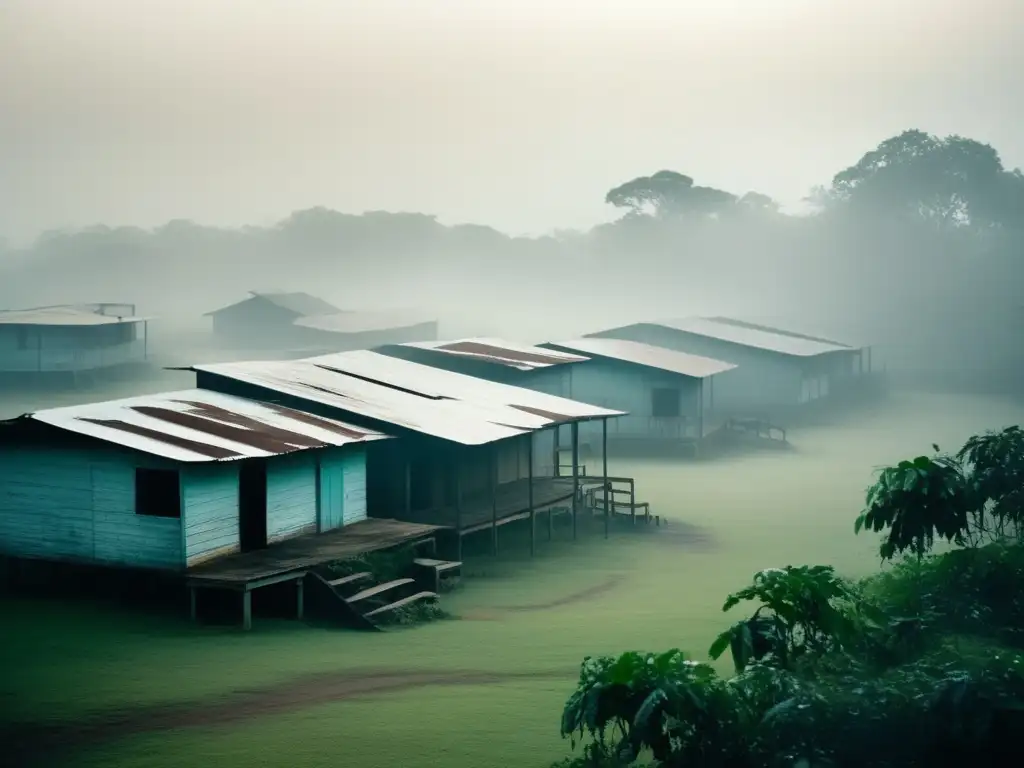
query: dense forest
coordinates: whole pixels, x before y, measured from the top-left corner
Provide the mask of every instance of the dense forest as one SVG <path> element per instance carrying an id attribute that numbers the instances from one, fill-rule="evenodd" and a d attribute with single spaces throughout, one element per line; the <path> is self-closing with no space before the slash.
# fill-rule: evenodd
<path id="1" fill-rule="evenodd" d="M 858 343 L 888 347 L 887 361 L 952 376 L 968 371 L 991 380 L 1021 374 L 1019 330 L 1024 313 L 1016 288 L 1024 275 L 1024 174 L 1005 167 L 996 149 L 972 139 L 909 130 L 884 141 L 807 196 L 808 212 L 788 214 L 764 191 L 733 192 L 706 186 L 676 170 L 664 170 L 629 180 L 606 192 L 605 202 L 622 212 L 618 219 L 585 232 L 559 232 L 538 238 L 511 237 L 481 225 L 446 226 L 423 213 L 366 212 L 358 216 L 321 207 L 295 212 L 275 226 L 226 229 L 177 220 L 152 230 L 102 225 L 79 231 L 49 231 L 26 249 L 0 248 L 0 306 L 14 307 L 71 301 L 130 301 L 166 319 L 195 317 L 252 289 L 308 290 L 354 308 L 398 305 L 435 308 L 445 325 L 446 313 L 476 314 L 545 317 L 545 322 L 587 315 L 586 324 L 653 313 L 672 316 L 712 312 L 794 322 Z M 516 334 L 506 323 L 472 331 Z M 518 335 L 538 335 L 543 322 Z"/>

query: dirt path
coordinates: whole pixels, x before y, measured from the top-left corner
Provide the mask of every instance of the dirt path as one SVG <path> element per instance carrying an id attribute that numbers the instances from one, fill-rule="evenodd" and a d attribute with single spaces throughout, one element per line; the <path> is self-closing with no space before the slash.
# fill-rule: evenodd
<path id="1" fill-rule="evenodd" d="M 5 760 L 12 759 L 11 765 L 22 767 L 53 765 L 68 751 L 144 733 L 194 727 L 220 727 L 247 721 L 259 717 L 284 714 L 323 704 L 377 694 L 392 693 L 439 685 L 485 685 L 521 680 L 546 679 L 572 679 L 578 673 L 576 669 L 531 671 L 518 673 L 494 673 L 475 671 L 435 671 L 386 669 L 304 676 L 278 685 L 235 691 L 229 694 L 186 703 L 115 711 L 73 722 L 25 723 L 0 727 L 0 738 Z"/>

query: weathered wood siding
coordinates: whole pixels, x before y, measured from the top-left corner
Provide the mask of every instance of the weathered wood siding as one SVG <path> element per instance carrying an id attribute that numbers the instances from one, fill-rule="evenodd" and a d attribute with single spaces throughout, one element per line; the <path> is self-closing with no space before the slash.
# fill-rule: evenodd
<path id="1" fill-rule="evenodd" d="M 239 467 L 232 462 L 186 467 L 182 473 L 183 511 L 183 534 L 187 565 L 192 566 L 217 557 L 239 551 Z"/>
<path id="2" fill-rule="evenodd" d="M 136 457 L 116 451 L 69 450 L 19 447 L 0 449 L 0 548 L 7 555 L 92 562 L 148 568 L 177 569 L 184 566 L 182 520 L 135 515 L 135 467 L 170 468 L 174 466 L 146 457 Z"/>
<path id="3" fill-rule="evenodd" d="M 367 496 L 366 453 L 362 447 L 344 447 L 320 452 L 320 531 L 331 530 L 363 520 L 367 519 Z"/>
<path id="4" fill-rule="evenodd" d="M 796 405 L 800 400 L 803 372 L 800 364 L 781 355 L 675 331 L 657 326 L 639 325 L 608 331 L 598 335 L 632 340 L 733 363 L 739 367 L 714 377 L 714 399 L 715 411 L 724 415 L 740 415 L 766 408 Z"/>
<path id="5" fill-rule="evenodd" d="M 628 412 L 625 416 L 608 418 L 608 438 L 643 439 L 671 439 L 695 436 L 700 410 L 700 391 L 699 380 L 670 372 L 610 361 L 594 360 L 572 366 L 569 395 L 572 399 L 598 406 Z M 653 408 L 653 392 L 657 389 L 671 389 L 679 392 L 680 417 L 656 417 Z M 600 442 L 603 427 L 600 421 L 582 422 L 579 428 L 581 442 Z"/>
<path id="6" fill-rule="evenodd" d="M 345 492 L 344 471 L 344 457 L 337 451 L 322 451 L 319 460 L 319 530 L 323 532 L 340 528 L 344 523 L 344 496 Z"/>
<path id="7" fill-rule="evenodd" d="M 143 361 L 146 355 L 145 341 L 137 324 L 124 323 L 115 325 L 62 327 L 52 326 L 0 325 L 0 372 L 20 373 L 39 372 L 62 372 L 85 371 Z"/>
<path id="8" fill-rule="evenodd" d="M 267 541 L 273 542 L 317 531 L 317 482 L 316 457 L 313 452 L 300 452 L 269 459 L 267 465 Z"/>
<path id="9" fill-rule="evenodd" d="M 344 449 L 343 462 L 343 486 L 344 490 L 343 505 L 343 520 L 344 526 L 367 519 L 366 454 L 364 448 Z"/>

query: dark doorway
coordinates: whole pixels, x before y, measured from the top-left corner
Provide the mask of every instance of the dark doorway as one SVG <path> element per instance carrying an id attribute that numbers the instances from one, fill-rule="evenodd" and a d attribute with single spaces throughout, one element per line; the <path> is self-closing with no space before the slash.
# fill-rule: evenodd
<path id="1" fill-rule="evenodd" d="M 242 552 L 265 548 L 267 544 L 267 472 L 265 459 L 251 459 L 242 462 L 239 479 L 239 524 L 240 548 Z"/>

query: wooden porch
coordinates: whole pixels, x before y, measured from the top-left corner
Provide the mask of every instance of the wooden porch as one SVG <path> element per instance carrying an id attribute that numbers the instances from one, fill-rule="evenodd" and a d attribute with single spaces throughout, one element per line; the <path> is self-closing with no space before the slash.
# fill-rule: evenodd
<path id="1" fill-rule="evenodd" d="M 571 513 L 575 491 L 572 477 L 533 477 L 520 479 L 497 485 L 493 491 L 466 495 L 458 503 L 439 508 L 409 512 L 410 519 L 415 522 L 430 523 L 456 531 L 461 537 L 489 528 L 497 528 L 516 521 L 527 519 L 541 511 Z"/>
<path id="2" fill-rule="evenodd" d="M 292 576 L 297 578 L 299 574 L 318 566 L 401 545 L 433 542 L 438 532 L 443 526 L 384 519 L 366 519 L 329 532 L 305 535 L 272 544 L 264 549 L 230 555 L 187 569 L 186 574 L 188 582 L 193 585 L 227 588 L 253 588 L 261 582 L 283 576 Z"/>
<path id="3" fill-rule="evenodd" d="M 186 570 L 186 584 L 189 589 L 191 619 L 197 619 L 197 590 L 201 588 L 227 590 L 239 593 L 242 598 L 242 623 L 244 630 L 252 627 L 252 590 L 288 581 L 295 585 L 296 616 L 300 620 L 304 619 L 306 575 L 315 580 L 313 570 L 319 566 L 402 545 L 429 545 L 432 552 L 436 547 L 436 536 L 442 527 L 385 519 L 367 519 L 327 533 L 306 535 L 273 544 L 264 549 L 231 555 Z"/>

